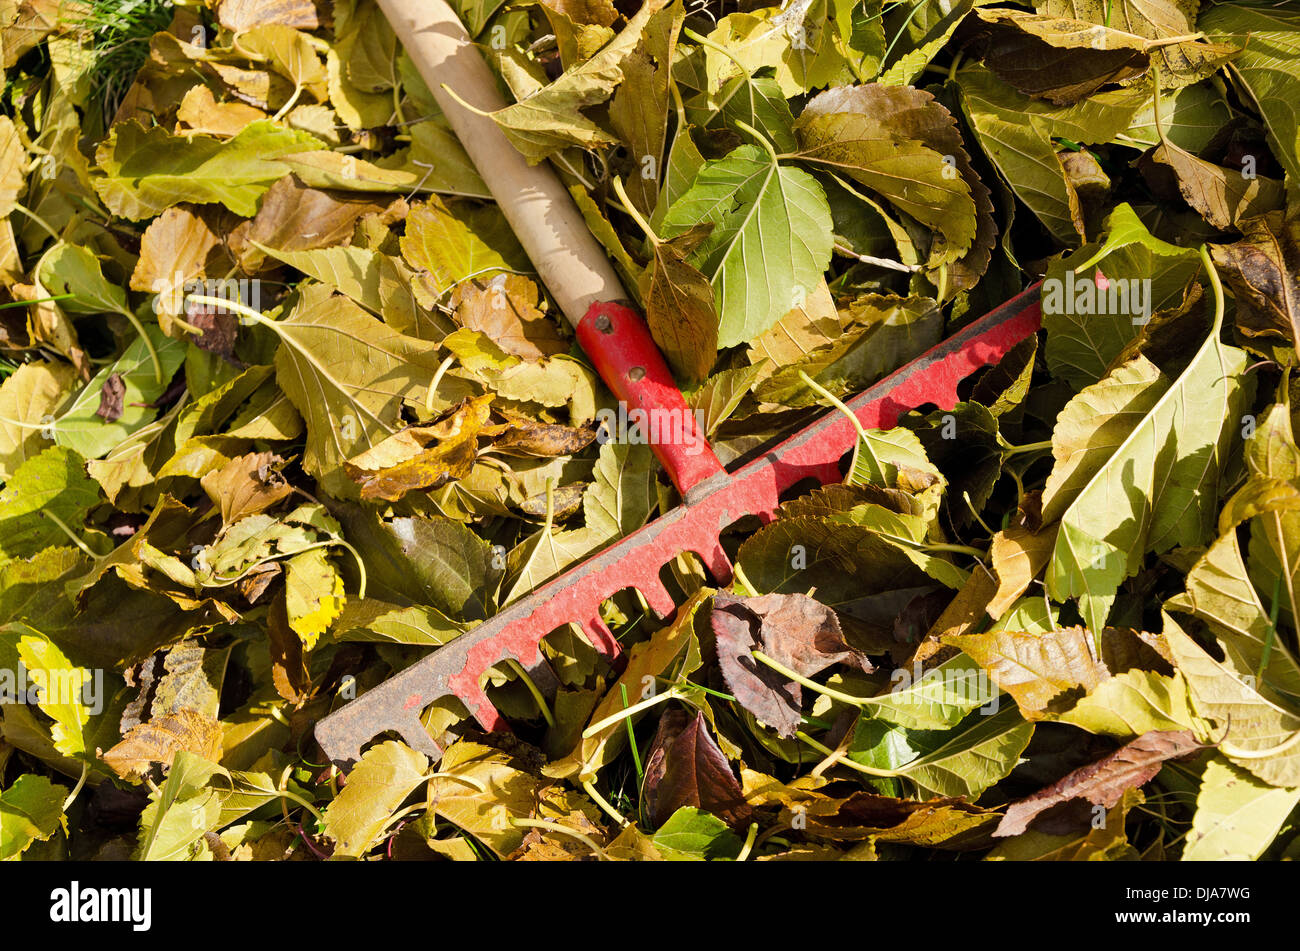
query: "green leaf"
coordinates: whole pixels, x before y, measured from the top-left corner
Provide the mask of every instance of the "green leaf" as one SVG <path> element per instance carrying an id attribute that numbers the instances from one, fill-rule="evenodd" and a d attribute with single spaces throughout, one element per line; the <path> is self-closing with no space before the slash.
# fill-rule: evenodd
<path id="1" fill-rule="evenodd" d="M 166 781 L 140 815 L 140 833 L 134 857 L 142 861 L 184 861 L 198 858 L 211 859 L 211 853 L 202 841 L 205 833 L 217 825 L 221 817 L 221 797 L 218 791 L 207 786 L 212 777 L 222 771 L 220 767 L 186 751 L 176 752 Z"/>
<path id="2" fill-rule="evenodd" d="M 784 97 L 789 99 L 817 88 L 850 82 L 854 76 L 848 60 L 845 39 L 851 36 L 852 24 L 843 3 L 828 3 L 824 0 L 806 0 L 800 4 L 779 9 L 774 5 L 747 12 L 732 13 L 720 19 L 707 38 L 728 50 L 728 56 L 710 47 L 705 48 L 705 71 L 711 89 L 723 86 L 732 74 L 741 69 L 751 74 L 765 67 L 773 69 L 775 78 Z"/>
<path id="3" fill-rule="evenodd" d="M 452 620 L 430 605 L 405 607 L 372 598 L 349 600 L 333 628 L 333 638 L 342 641 L 384 642 L 435 647 L 449 642 L 464 632 L 464 626 Z"/>
<path id="4" fill-rule="evenodd" d="M 162 367 L 162 376 L 160 381 L 145 340 L 137 335 L 114 362 L 100 370 L 63 411 L 52 425 L 55 444 L 75 451 L 87 459 L 97 459 L 116 447 L 155 418 L 158 411 L 149 405 L 160 397 L 185 359 L 186 345 L 184 341 L 165 336 L 157 326 L 148 325 L 144 329 Z M 111 421 L 98 415 L 104 386 L 114 374 L 125 386 L 120 415 Z"/>
<path id="5" fill-rule="evenodd" d="M 618 34 L 596 54 L 566 71 L 554 81 L 518 102 L 492 113 L 492 117 L 513 145 L 534 165 L 570 144 L 593 150 L 616 144 L 616 140 L 590 119 L 582 114 L 581 110 L 605 101 L 623 80 L 622 62 L 635 50 L 652 15 L 668 4 L 668 0 L 650 0 L 642 5 Z"/>
<path id="6" fill-rule="evenodd" d="M 1034 213 L 1057 242 L 1068 247 L 1076 246 L 1085 235 L 1083 215 L 1078 195 L 1067 178 L 1052 137 L 1066 137 L 1083 144 L 1105 142 L 1125 130 L 1148 97 L 1145 89 L 1137 87 L 1099 93 L 1074 105 L 1061 108 L 1022 95 L 984 68 L 973 67 L 961 70 L 959 84 L 968 120 L 986 155 L 1013 192 Z"/>
<path id="7" fill-rule="evenodd" d="M 946 2 L 909 4 L 891 7 L 883 18 L 884 34 L 890 40 L 882 61 L 883 71 L 877 80 L 885 84 L 898 86 L 916 84 L 926 66 L 947 43 L 960 24 L 972 10 L 987 5 L 995 0 L 944 0 Z"/>
<path id="8" fill-rule="evenodd" d="M 66 830 L 66 819 L 63 813 L 63 804 L 68 792 L 65 787 L 53 784 L 47 777 L 32 774 L 23 774 L 18 777 L 9 788 L 0 792 L 0 861 L 12 859 L 25 851 L 34 841 L 46 841 L 61 826 Z"/>
<path id="9" fill-rule="evenodd" d="M 878 294 L 867 294 L 854 300 L 846 312 L 851 321 L 833 338 L 777 370 L 756 388 L 755 395 L 764 402 L 777 402 L 794 407 L 810 405 L 823 398 L 802 382 L 801 371 L 838 397 L 860 391 L 939 342 L 942 334 L 943 315 L 933 299 L 922 297 L 902 298 Z"/>
<path id="10" fill-rule="evenodd" d="M 9 480 L 23 463 L 37 455 L 48 442 L 48 437 L 39 427 L 53 422 L 53 412 L 63 400 L 75 377 L 73 368 L 64 364 L 37 361 L 24 364 L 0 384 L 0 482 Z"/>
<path id="11" fill-rule="evenodd" d="M 1300 15 L 1295 11 L 1277 7 L 1265 8 L 1231 4 L 1218 4 L 1207 8 L 1196 25 L 1212 37 L 1250 33 L 1246 47 L 1233 59 L 1233 77 L 1239 77 L 1264 120 L 1273 153 L 1285 170 L 1293 188 L 1300 179 L 1300 82 L 1293 65 L 1300 52 Z"/>
<path id="12" fill-rule="evenodd" d="M 1075 399 L 1105 407 L 1094 428 L 1067 429 L 1052 447 L 1058 461 L 1043 503 L 1045 511 L 1061 512 L 1059 534 L 1045 578 L 1049 594 L 1058 600 L 1077 596 L 1088 628 L 1101 631 L 1120 582 L 1138 570 L 1146 553 L 1204 544 L 1212 528 L 1213 510 L 1204 500 L 1217 492 L 1221 469 L 1240 417 L 1246 353 L 1220 343 L 1217 324 L 1182 373 L 1163 391 L 1116 445 L 1108 428 L 1110 415 L 1119 411 L 1124 395 L 1104 379 Z M 1098 465 L 1076 492 L 1070 458 L 1084 451 L 1087 468 Z M 1066 417 L 1077 421 L 1082 411 Z"/>
<path id="13" fill-rule="evenodd" d="M 496 270 L 505 270 L 510 268 L 502 254 L 485 240 L 476 229 L 456 215 L 437 196 L 430 196 L 427 201 L 412 208 L 407 218 L 406 229 L 401 241 L 402 256 L 419 274 L 414 286 L 423 292 L 422 306 L 428 307 L 456 283 L 472 276 L 489 275 Z"/>
<path id="14" fill-rule="evenodd" d="M 1219 751 L 1236 764 L 1273 786 L 1300 787 L 1300 748 L 1288 744 L 1300 731 L 1300 716 L 1262 696 L 1253 685 L 1254 676 L 1237 674 L 1215 660 L 1183 631 L 1169 615 L 1164 614 L 1164 632 L 1178 668 L 1186 678 L 1197 715 L 1216 721 Z"/>
<path id="15" fill-rule="evenodd" d="M 930 460 L 921 441 L 911 429 L 899 426 L 889 430 L 873 429 L 865 430 L 865 438 L 859 437 L 857 463 L 846 479 L 846 484 L 895 487 L 901 470 L 910 470 L 933 478 L 942 484 L 943 476 Z"/>
<path id="16" fill-rule="evenodd" d="M 995 700 L 998 692 L 982 679 L 979 665 L 964 653 L 955 655 L 942 663 L 925 671 L 904 668 L 894 673 L 890 692 L 878 695 L 866 709 L 870 715 L 910 730 L 946 730 L 955 727 L 974 710 Z M 853 754 L 852 758 L 866 765 L 876 765 Z"/>
<path id="17" fill-rule="evenodd" d="M 1265 784 L 1218 756 L 1209 759 L 1202 777 L 1192 823 L 1181 857 L 1182 861 L 1249 861 L 1258 859 L 1273 841 L 1300 799 L 1300 788 L 1285 789 Z"/>
<path id="18" fill-rule="evenodd" d="M 421 401 L 439 362 L 435 344 L 404 335 L 372 317 L 347 298 L 330 295 L 327 287 L 304 287 L 291 314 L 273 326 L 281 342 L 275 356 L 277 382 L 307 423 L 307 445 L 302 465 L 335 495 L 355 497 L 356 488 L 342 470 L 343 461 L 371 448 L 402 427 L 400 412 L 403 401 Z"/>
<path id="19" fill-rule="evenodd" d="M 1232 117 L 1232 112 L 1226 101 L 1218 91 L 1205 84 L 1198 84 L 1173 90 L 1163 90 L 1160 99 L 1160 129 L 1168 141 L 1194 154 L 1199 154 Z M 1156 129 L 1153 98 L 1134 115 L 1129 128 L 1116 135 L 1113 142 L 1134 147 L 1153 147 L 1160 144 L 1161 138 Z"/>
<path id="20" fill-rule="evenodd" d="M 1196 562 L 1186 576 L 1186 592 L 1165 602 L 1165 610 L 1187 613 L 1203 621 L 1215 636 L 1236 671 L 1244 675 L 1259 675 L 1266 642 L 1269 646 L 1269 661 L 1262 673 L 1262 684 L 1300 700 L 1300 666 L 1282 638 L 1270 631 L 1269 614 L 1249 577 L 1235 528 L 1220 536 Z"/>
<path id="21" fill-rule="evenodd" d="M 301 251 L 287 251 L 270 248 L 259 244 L 259 248 L 269 255 L 326 284 L 355 301 L 402 333 L 427 339 L 437 339 L 436 325 L 432 319 L 418 310 L 413 301 L 413 290 L 409 284 L 410 271 L 394 258 L 372 250 L 352 246 L 323 248 Z"/>
<path id="22" fill-rule="evenodd" d="M 654 834 L 653 843 L 665 860 L 721 860 L 734 859 L 739 855 L 742 845 L 741 841 L 722 820 L 712 814 L 690 806 L 683 806 L 674 812 L 669 818 Z"/>
<path id="23" fill-rule="evenodd" d="M 372 848 L 381 835 L 390 818 L 402 803 L 425 779 L 428 761 L 425 756 L 397 741 L 390 740 L 368 749 L 349 773 L 347 785 L 325 809 L 325 833 L 337 843 L 335 855 L 342 857 L 359 858 Z"/>
<path id="24" fill-rule="evenodd" d="M 1034 725 L 1022 720 L 1015 706 L 1008 706 L 990 715 L 972 714 L 963 724 L 945 734 L 940 745 L 898 769 L 899 774 L 914 782 L 927 795 L 967 798 L 976 801 L 984 791 L 1010 774 L 1033 735 Z"/>
<path id="25" fill-rule="evenodd" d="M 480 620 L 490 615 L 493 605 L 487 581 L 495 575 L 491 546 L 466 525 L 446 518 L 402 517 L 385 520 L 372 511 L 349 505 L 335 507 L 348 541 L 360 551 L 367 568 L 368 592 L 375 597 L 394 602 L 431 605 L 443 614 L 458 620 Z"/>
<path id="26" fill-rule="evenodd" d="M 1119 204 L 1106 219 L 1107 240 L 1099 246 L 1089 245 L 1049 265 L 1042 298 L 1044 328 L 1048 331 L 1045 354 L 1050 371 L 1079 389 L 1104 377 L 1114 360 L 1139 333 L 1142 322 L 1160 311 L 1180 304 L 1187 288 L 1200 272 L 1200 258 L 1193 249 L 1181 248 L 1152 237 L 1128 204 Z M 1108 285 L 1105 294 L 1096 286 L 1096 266 L 1109 282 L 1117 282 L 1113 305 Z M 1140 308 L 1119 296 L 1120 286 L 1141 293 L 1145 300 Z"/>
<path id="27" fill-rule="evenodd" d="M 845 176 L 887 198 L 895 207 L 943 236 L 932 251 L 931 262 L 936 266 L 961 257 L 973 243 L 977 227 L 976 208 L 970 183 L 957 172 L 954 156 L 948 159 L 925 139 L 945 120 L 951 125 L 951 117 L 929 97 L 902 97 L 890 87 L 876 86 L 853 90 L 860 93 L 872 88 L 880 94 L 846 100 L 845 96 L 826 93 L 813 100 L 800 116 L 796 126 L 800 147 L 794 157 Z M 890 111 L 926 113 L 927 109 L 936 115 L 927 122 L 888 121 Z"/>
<path id="28" fill-rule="evenodd" d="M 661 225 L 665 236 L 674 237 L 701 223 L 711 223 L 714 229 L 689 258 L 712 281 L 719 315 L 718 346 L 724 348 L 758 337 L 817 287 L 829 262 L 832 242 L 830 211 L 820 185 L 807 173 L 779 165 L 773 156 L 754 146 L 741 146 L 723 159 L 706 162 L 691 186 L 670 208 Z"/>
<path id="29" fill-rule="evenodd" d="M 265 119 L 251 123 L 232 139 L 222 140 L 202 135 L 176 136 L 157 125 L 147 129 L 134 121 L 117 123 L 96 151 L 97 168 L 104 173 L 92 179 L 96 192 L 114 214 L 135 221 L 155 216 L 167 208 L 183 202 L 202 203 L 219 202 L 237 215 L 250 218 L 256 213 L 258 202 L 269 186 L 291 170 L 281 159 L 287 155 L 323 149 L 323 143 L 310 133 L 291 130 Z"/>
<path id="30" fill-rule="evenodd" d="M 90 250 L 81 246 L 58 242 L 42 255 L 36 271 L 42 284 L 52 295 L 73 295 L 71 299 L 59 302 L 63 309 L 69 312 L 86 314 L 101 313 L 122 313 L 128 311 L 126 289 L 109 282 L 103 274 L 100 262 Z"/>
<path id="31" fill-rule="evenodd" d="M 0 492 L 0 562 L 13 558 L 28 558 L 45 548 L 68 543 L 68 537 L 54 520 L 61 522 L 72 531 L 77 531 L 89 509 L 99 502 L 99 487 L 86 473 L 83 460 L 73 451 L 58 447 L 51 447 L 22 464 Z"/>
<path id="32" fill-rule="evenodd" d="M 1094 733 L 1126 739 L 1153 731 L 1190 729 L 1203 739 L 1208 735 L 1205 723 L 1199 719 L 1193 709 L 1187 680 L 1177 671 L 1173 677 L 1147 670 L 1131 669 L 1104 680 L 1069 710 L 1054 718 Z"/>

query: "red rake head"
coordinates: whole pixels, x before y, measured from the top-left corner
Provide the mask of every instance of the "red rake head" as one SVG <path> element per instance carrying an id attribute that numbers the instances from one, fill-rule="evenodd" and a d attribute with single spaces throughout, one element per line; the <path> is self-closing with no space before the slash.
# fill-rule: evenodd
<path id="1" fill-rule="evenodd" d="M 424 708 L 440 698 L 456 695 L 486 731 L 509 730 L 508 725 L 484 694 L 479 682 L 488 669 L 510 658 L 519 663 L 543 692 L 553 693 L 558 683 L 538 647 L 545 636 L 571 622 L 581 626 L 591 641 L 612 662 L 621 648 L 600 619 L 601 603 L 622 589 L 634 586 L 660 618 L 670 617 L 676 606 L 658 577 L 661 567 L 686 550 L 698 555 L 720 585 L 731 582 L 731 566 L 719 540 L 720 533 L 745 514 L 771 520 L 784 490 L 809 477 L 825 484 L 841 480 L 839 461 L 852 447 L 857 434 L 849 420 L 838 411 L 832 411 L 734 473 L 720 473 L 694 486 L 680 506 L 551 581 L 482 624 L 320 721 L 314 732 L 328 758 L 343 765 L 359 759 L 364 743 L 389 730 L 398 733 L 409 746 L 438 760 L 442 752 L 419 720 Z M 852 400 L 848 405 L 866 428 L 891 428 L 901 413 L 931 403 L 948 410 L 957 403 L 957 385 L 977 369 L 995 362 L 1040 326 L 1037 285 L 940 344 Z"/>

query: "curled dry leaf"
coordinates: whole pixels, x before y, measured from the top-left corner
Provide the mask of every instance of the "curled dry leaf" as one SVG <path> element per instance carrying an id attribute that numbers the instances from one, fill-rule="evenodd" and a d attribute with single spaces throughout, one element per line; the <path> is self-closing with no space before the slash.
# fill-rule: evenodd
<path id="1" fill-rule="evenodd" d="M 1157 774 L 1165 761 L 1190 754 L 1203 747 L 1191 731 L 1163 731 L 1146 733 L 1100 760 L 1072 772 L 1050 786 L 1009 806 L 993 835 L 1001 837 L 1019 835 L 1037 817 L 1056 806 L 1078 799 L 1109 809 L 1115 806 L 1127 790 L 1142 786 Z"/>

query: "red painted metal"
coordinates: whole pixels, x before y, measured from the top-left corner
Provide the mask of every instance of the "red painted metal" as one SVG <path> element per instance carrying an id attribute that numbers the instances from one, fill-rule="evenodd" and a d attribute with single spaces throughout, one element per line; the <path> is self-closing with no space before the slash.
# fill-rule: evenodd
<path id="1" fill-rule="evenodd" d="M 635 423 L 639 417 L 644 432 L 653 432 L 658 438 L 651 447 L 683 497 L 695 485 L 724 471 L 677 386 L 644 321 L 635 311 L 619 303 L 597 302 L 592 305 L 576 327 L 577 339 L 599 374 L 619 400 L 625 404 L 629 418 Z"/>
<path id="2" fill-rule="evenodd" d="M 344 764 L 360 757 L 362 744 L 385 731 L 396 731 L 411 746 L 437 759 L 442 752 L 418 720 L 422 709 L 439 698 L 455 694 L 485 730 L 508 730 L 508 724 L 485 696 L 479 682 L 487 669 L 510 658 L 519 661 L 543 690 L 554 687 L 554 678 L 538 647 L 544 636 L 568 623 L 581 624 L 593 643 L 613 659 L 620 647 L 599 618 L 600 603 L 620 590 L 634 586 L 660 618 L 669 616 L 676 606 L 659 579 L 659 568 L 685 550 L 699 554 L 718 584 L 730 583 L 731 568 L 718 534 L 745 514 L 772 519 L 784 491 L 808 476 L 824 484 L 841 480 L 840 461 L 853 447 L 857 431 L 841 412 L 831 411 L 732 474 L 720 468 L 695 483 L 696 468 L 678 469 L 686 496 L 685 503 L 536 590 L 529 596 L 320 721 L 315 736 L 330 759 Z M 1037 285 L 945 341 L 847 403 L 864 427 L 892 428 L 902 413 L 930 403 L 949 410 L 958 400 L 957 385 L 978 368 L 992 364 L 1041 325 Z M 608 354 L 593 324 L 582 343 L 598 366 L 623 372 L 645 355 L 641 340 L 623 344 L 619 354 Z M 681 401 L 680 393 L 635 388 L 625 391 L 649 409 L 656 394 Z"/>

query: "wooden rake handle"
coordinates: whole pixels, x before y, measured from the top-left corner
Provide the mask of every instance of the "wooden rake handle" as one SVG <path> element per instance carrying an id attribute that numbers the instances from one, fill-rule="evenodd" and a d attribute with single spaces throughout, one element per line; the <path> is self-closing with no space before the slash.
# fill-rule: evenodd
<path id="1" fill-rule="evenodd" d="M 661 440 L 651 446 L 683 496 L 696 485 L 724 471 L 699 428 L 641 317 L 625 305 L 628 297 L 603 250 L 594 239 L 573 200 L 548 164 L 529 165 L 492 119 L 466 107 L 462 101 L 485 113 L 505 108 L 496 80 L 453 10 L 442 0 L 377 0 L 531 260 L 544 284 L 578 334 L 578 340 L 608 387 L 630 408 L 661 415 L 654 426 Z"/>

